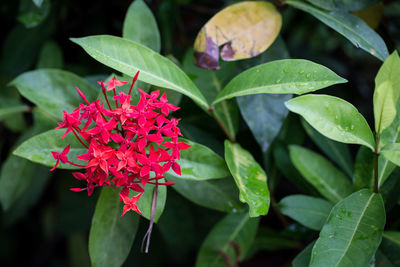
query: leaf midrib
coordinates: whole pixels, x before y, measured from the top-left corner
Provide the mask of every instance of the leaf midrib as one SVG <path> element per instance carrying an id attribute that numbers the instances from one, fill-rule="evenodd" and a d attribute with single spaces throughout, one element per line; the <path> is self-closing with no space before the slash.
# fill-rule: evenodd
<path id="1" fill-rule="evenodd" d="M 353 232 L 351 237 L 346 247 L 343 251 L 343 253 L 342 255 L 337 262 L 335 266 L 335 267 L 339 266 L 340 263 L 346 254 L 349 248 L 352 243 L 352 241 L 354 238 L 360 223 L 363 218 L 368 207 L 372 200 L 372 198 L 376 195 L 373 193 L 368 200 L 362 212 L 361 213 Z"/>
<path id="2" fill-rule="evenodd" d="M 182 92 L 186 92 L 184 93 L 189 97 L 197 100 L 203 107 L 208 108 L 208 104 L 205 100 L 198 96 L 192 93 L 179 85 L 173 83 L 159 76 L 157 76 L 151 73 L 144 70 L 139 70 L 143 73 L 153 78 L 161 81 L 169 85 L 171 90 L 172 89 L 178 89 Z M 130 69 L 134 68 L 132 66 L 119 60 L 117 60 L 103 53 L 99 50 L 90 46 L 83 41 L 78 38 L 77 37 L 77 42 L 82 46 L 86 47 L 86 49 L 90 50 L 102 56 L 111 61 L 115 62 L 128 68 Z M 107 35 L 103 35 L 102 37 L 107 37 Z M 152 50 L 148 48 L 150 50 L 154 53 L 157 54 Z M 192 87 L 193 90 L 193 86 L 197 89 L 194 84 Z M 187 80 L 191 82 L 191 81 L 192 80 L 188 79 Z M 136 42 L 131 41 L 130 42 L 134 43 Z M 154 61 L 152 59 L 153 63 L 154 65 Z"/>

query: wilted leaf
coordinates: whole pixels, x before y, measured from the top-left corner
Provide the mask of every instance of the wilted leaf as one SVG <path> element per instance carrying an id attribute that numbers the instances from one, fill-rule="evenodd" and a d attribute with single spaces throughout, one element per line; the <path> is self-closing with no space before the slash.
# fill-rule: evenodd
<path id="1" fill-rule="evenodd" d="M 140 198 L 137 203 L 139 209 L 142 213 L 142 216 L 149 220 L 150 220 L 151 216 L 152 203 L 155 187 L 155 185 L 149 183 L 145 185 L 143 194 Z M 167 190 L 166 186 L 162 185 L 163 186 L 158 186 L 156 212 L 154 220 L 154 222 L 157 222 L 159 218 L 160 218 L 162 214 L 164 209 L 167 196 Z M 160 179 L 159 182 L 164 184 L 165 180 L 166 179 Z"/>
<path id="2" fill-rule="evenodd" d="M 221 55 L 222 59 L 227 61 L 248 58 L 256 56 L 267 49 L 276 38 L 281 28 L 282 20 L 280 13 L 277 11 L 274 5 L 268 2 L 256 2 L 246 1 L 229 6 L 218 13 L 205 24 L 199 33 L 194 44 L 196 63 L 200 67 L 208 69 L 219 69 L 219 46 L 224 45 L 221 51 Z"/>

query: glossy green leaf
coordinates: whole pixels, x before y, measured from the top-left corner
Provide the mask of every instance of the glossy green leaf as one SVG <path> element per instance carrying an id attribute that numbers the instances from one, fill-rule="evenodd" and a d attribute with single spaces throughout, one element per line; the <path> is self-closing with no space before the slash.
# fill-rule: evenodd
<path id="1" fill-rule="evenodd" d="M 259 218 L 250 218 L 248 214 L 244 213 L 245 214 L 230 214 L 225 216 L 219 223 L 215 225 L 202 244 L 198 254 L 195 266 L 198 267 L 214 267 L 223 266 L 227 263 L 222 255 L 223 255 L 229 258 L 231 262 L 236 263 L 236 259 L 241 260 L 244 258 L 254 239 L 256 234 L 259 222 Z"/>
<path id="2" fill-rule="evenodd" d="M 303 96 L 297 97 L 285 103 L 289 110 L 300 115 L 312 126 L 319 132 L 329 138 L 342 143 L 359 144 L 367 146 L 372 150 L 374 149 L 375 143 L 374 137 L 365 119 L 353 105 L 339 98 L 326 95 L 314 95 L 311 94 Z"/>
<path id="3" fill-rule="evenodd" d="M 314 241 L 309 244 L 308 244 L 306 248 L 301 251 L 294 259 L 292 262 L 292 266 L 295 267 L 308 267 L 310 262 L 312 250 L 315 243 L 315 241 Z"/>
<path id="4" fill-rule="evenodd" d="M 388 160 L 399 166 L 400 164 L 400 143 L 391 143 L 393 144 L 388 144 L 383 147 L 381 151 L 381 155 L 382 155 Z"/>
<path id="5" fill-rule="evenodd" d="M 301 59 L 284 59 L 270 62 L 256 66 L 239 74 L 229 82 L 215 100 L 213 105 L 223 100 L 239 96 L 264 93 L 277 94 L 302 94 L 314 91 L 335 84 L 348 82 L 326 67 L 310 61 Z"/>
<path id="6" fill-rule="evenodd" d="M 16 114 L 19 113 L 23 112 L 28 111 L 28 106 L 15 99 L 11 98 L 2 98 L 1 96 L 0 101 L 0 120 L 4 120 L 4 119 Z"/>
<path id="7" fill-rule="evenodd" d="M 327 220 L 313 249 L 310 265 L 311 267 L 318 266 L 366 266 L 376 251 L 382 239 L 382 233 L 385 223 L 385 213 L 384 204 L 381 195 L 370 192 L 367 188 L 354 193 L 334 206 Z"/>
<path id="8" fill-rule="evenodd" d="M 290 153 L 290 158 L 297 169 L 306 179 L 310 183 L 327 199 L 334 203 L 338 202 L 353 192 L 352 186 L 349 180 L 342 172 L 337 169 L 328 161 L 325 158 L 314 152 L 296 145 L 292 145 L 289 147 Z"/>
<path id="9" fill-rule="evenodd" d="M 63 66 L 63 56 L 62 51 L 60 47 L 56 42 L 52 41 L 48 41 L 43 45 L 41 49 L 36 67 L 37 68 L 54 68 L 61 69 Z"/>
<path id="10" fill-rule="evenodd" d="M 10 85 L 15 86 L 22 95 L 37 105 L 62 120 L 62 111 L 70 112 L 78 107 L 79 103 L 83 102 L 76 90 L 76 86 L 83 92 L 89 101 L 93 101 L 97 96 L 100 89 L 95 88 L 78 76 L 70 72 L 52 69 L 44 69 L 27 72 L 22 74 L 12 81 Z"/>
<path id="11" fill-rule="evenodd" d="M 350 177 L 354 176 L 353 175 L 353 167 L 352 158 L 348 146 L 344 144 L 337 142 L 331 140 L 322 135 L 308 124 L 308 123 L 302 120 L 303 129 L 304 128 L 308 135 L 317 146 L 333 161 Z"/>
<path id="12" fill-rule="evenodd" d="M 313 230 L 320 230 L 324 224 L 333 206 L 331 203 L 323 199 L 312 197 L 305 195 L 291 195 L 284 198 L 280 201 L 278 205 L 279 209 L 284 215 L 288 216 L 294 220 Z"/>
<path id="13" fill-rule="evenodd" d="M 160 52 L 161 46 L 160 34 L 158 28 L 156 21 L 151 11 L 148 7 L 143 0 L 136 0 L 129 6 L 123 25 L 123 38 L 137 42 L 146 46 L 157 52 Z"/>
<path id="14" fill-rule="evenodd" d="M 397 110 L 396 106 L 399 101 L 400 91 L 400 59 L 397 52 L 395 50 L 385 61 L 382 65 L 375 79 L 374 104 L 375 130 L 380 135 L 385 129 L 389 127 L 396 118 Z M 386 134 L 384 134 L 379 148 L 380 148 L 389 141 Z"/>
<path id="15" fill-rule="evenodd" d="M 66 129 L 57 129 L 48 131 L 35 136 L 29 139 L 20 145 L 13 153 L 13 154 L 18 156 L 32 161 L 38 163 L 48 166 L 54 166 L 56 162 L 51 153 L 51 151 L 60 152 L 69 144 L 71 145 L 70 151 L 67 156 L 70 161 L 78 164 L 85 165 L 88 163 L 75 158 L 78 156 L 87 153 L 87 149 L 81 145 L 72 133 L 70 133 L 63 139 L 60 137 L 65 133 Z M 69 164 L 64 164 L 60 162 L 57 168 L 68 169 L 78 169 L 80 168 Z"/>
<path id="16" fill-rule="evenodd" d="M 296 0 L 287 0 L 285 3 L 299 9 L 312 15 L 325 24 L 344 36 L 353 44 L 358 48 L 360 48 L 366 51 L 372 55 L 383 61 L 389 56 L 388 51 L 385 43 L 381 37 L 374 31 L 361 19 L 351 14 L 338 10 L 328 12 L 312 6 L 304 2 Z"/>
<path id="17" fill-rule="evenodd" d="M 221 69 L 217 71 L 203 69 L 195 66 L 194 59 L 193 50 L 191 49 L 186 52 L 183 61 L 183 69 L 188 76 L 190 77 L 200 90 L 205 97 L 210 106 L 214 99 L 220 92 L 228 80 L 232 78 L 235 72 L 235 64 L 231 62 L 229 63 L 221 62 Z M 238 130 L 239 120 L 239 114 L 237 106 L 234 100 L 226 100 L 214 106 L 214 113 L 217 118 L 222 121 L 231 136 L 235 136 Z"/>
<path id="18" fill-rule="evenodd" d="M 290 99 L 292 95 L 259 94 L 261 95 L 251 95 L 239 97 L 237 99 L 241 113 L 243 117 L 261 148 L 264 153 L 267 150 L 269 146 L 278 134 L 288 113 L 288 111 L 283 103 Z"/>
<path id="19" fill-rule="evenodd" d="M 245 208 L 241 204 L 238 199 L 239 192 L 234 182 L 232 177 L 224 178 L 225 179 L 195 181 L 175 178 L 166 174 L 167 181 L 176 183 L 171 187 L 184 197 L 198 205 L 208 208 L 224 212 L 230 212 L 234 213 L 239 212 L 244 212 Z"/>
<path id="20" fill-rule="evenodd" d="M 79 45 L 91 56 L 100 62 L 116 70 L 133 77 L 139 69 L 140 71 L 139 80 L 158 86 L 174 90 L 179 92 L 189 97 L 201 107 L 207 109 L 208 105 L 206 100 L 199 90 L 190 79 L 179 67 L 169 60 L 150 49 L 138 43 L 113 36 L 102 35 L 79 38 L 71 38 L 72 41 Z"/>
<path id="21" fill-rule="evenodd" d="M 172 169 L 168 173 L 169 176 L 181 179 L 193 180 L 197 181 L 211 179 L 224 178 L 230 175 L 230 173 L 228 169 L 224 159 L 223 159 L 209 148 L 200 144 L 182 138 L 181 141 L 192 146 L 188 149 L 181 151 L 181 159 L 177 161 L 181 168 L 181 176 L 177 175 Z"/>
<path id="22" fill-rule="evenodd" d="M 396 93 L 390 81 L 387 81 L 379 85 L 380 86 L 375 89 L 373 101 L 374 103 L 375 130 L 378 135 L 391 124 L 395 118 L 396 114 L 396 103 L 399 97 L 399 93 Z"/>
<path id="23" fill-rule="evenodd" d="M 139 215 L 131 211 L 121 217 L 123 206 L 123 202 L 119 201 L 119 193 L 111 188 L 103 188 L 97 203 L 93 217 L 89 237 L 89 253 L 92 265 L 93 266 L 121 266 L 127 257 L 131 249 L 139 224 Z"/>
<path id="24" fill-rule="evenodd" d="M 142 196 L 140 198 L 137 203 L 139 209 L 142 213 L 142 216 L 149 220 L 150 220 L 151 216 L 151 212 L 152 204 L 153 197 L 156 186 L 151 184 L 146 184 L 144 188 L 144 192 Z M 156 212 L 154 220 L 154 222 L 157 222 L 161 216 L 162 215 L 167 197 L 167 190 L 166 186 L 158 186 Z M 165 181 L 165 179 L 159 179 L 160 183 L 166 182 Z"/>
<path id="25" fill-rule="evenodd" d="M 225 158 L 229 169 L 233 177 L 240 192 L 239 197 L 240 201 L 248 204 L 250 209 L 249 211 L 250 217 L 255 217 L 268 214 L 270 198 L 267 182 L 267 176 L 264 171 L 249 152 L 244 149 L 238 144 L 233 144 L 227 140 L 225 142 Z"/>

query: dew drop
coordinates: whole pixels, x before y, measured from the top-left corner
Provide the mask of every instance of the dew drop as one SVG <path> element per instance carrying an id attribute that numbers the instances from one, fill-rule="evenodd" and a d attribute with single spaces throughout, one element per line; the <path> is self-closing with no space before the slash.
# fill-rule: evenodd
<path id="1" fill-rule="evenodd" d="M 297 73 L 302 74 L 304 73 L 304 70 L 302 70 Z"/>
<path id="2" fill-rule="evenodd" d="M 353 130 L 354 130 L 355 126 L 353 125 L 351 125 L 350 129 Z"/>
<path id="3" fill-rule="evenodd" d="M 281 80 L 279 79 L 278 79 L 274 82 L 277 84 L 279 84 Z"/>
<path id="4" fill-rule="evenodd" d="M 285 67 L 284 66 L 283 71 L 286 73 L 290 72 L 290 68 L 289 67 Z"/>
<path id="5" fill-rule="evenodd" d="M 256 71 L 257 73 L 261 71 L 259 70 L 258 68 Z"/>
<path id="6" fill-rule="evenodd" d="M 306 76 L 307 79 L 310 79 L 311 75 L 309 72 Z"/>

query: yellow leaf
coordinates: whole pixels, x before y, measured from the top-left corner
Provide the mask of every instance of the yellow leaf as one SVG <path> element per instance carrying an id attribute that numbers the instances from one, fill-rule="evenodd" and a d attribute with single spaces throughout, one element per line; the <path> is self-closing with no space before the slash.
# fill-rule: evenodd
<path id="1" fill-rule="evenodd" d="M 354 12 L 353 14 L 357 16 L 366 22 L 372 29 L 376 29 L 378 27 L 383 15 L 384 6 L 382 2 L 378 2 L 378 3 L 367 8 Z"/>
<path id="2" fill-rule="evenodd" d="M 237 4 L 232 5 L 224 9 L 211 18 L 203 27 L 196 38 L 194 45 L 196 64 L 202 68 L 211 69 L 219 69 L 218 58 L 219 60 L 219 47 L 223 45 L 221 52 L 221 56 L 223 60 L 228 61 L 254 57 L 263 52 L 271 45 L 276 38 L 281 28 L 282 22 L 281 14 L 277 11 L 274 5 L 268 2 L 245 1 Z"/>

